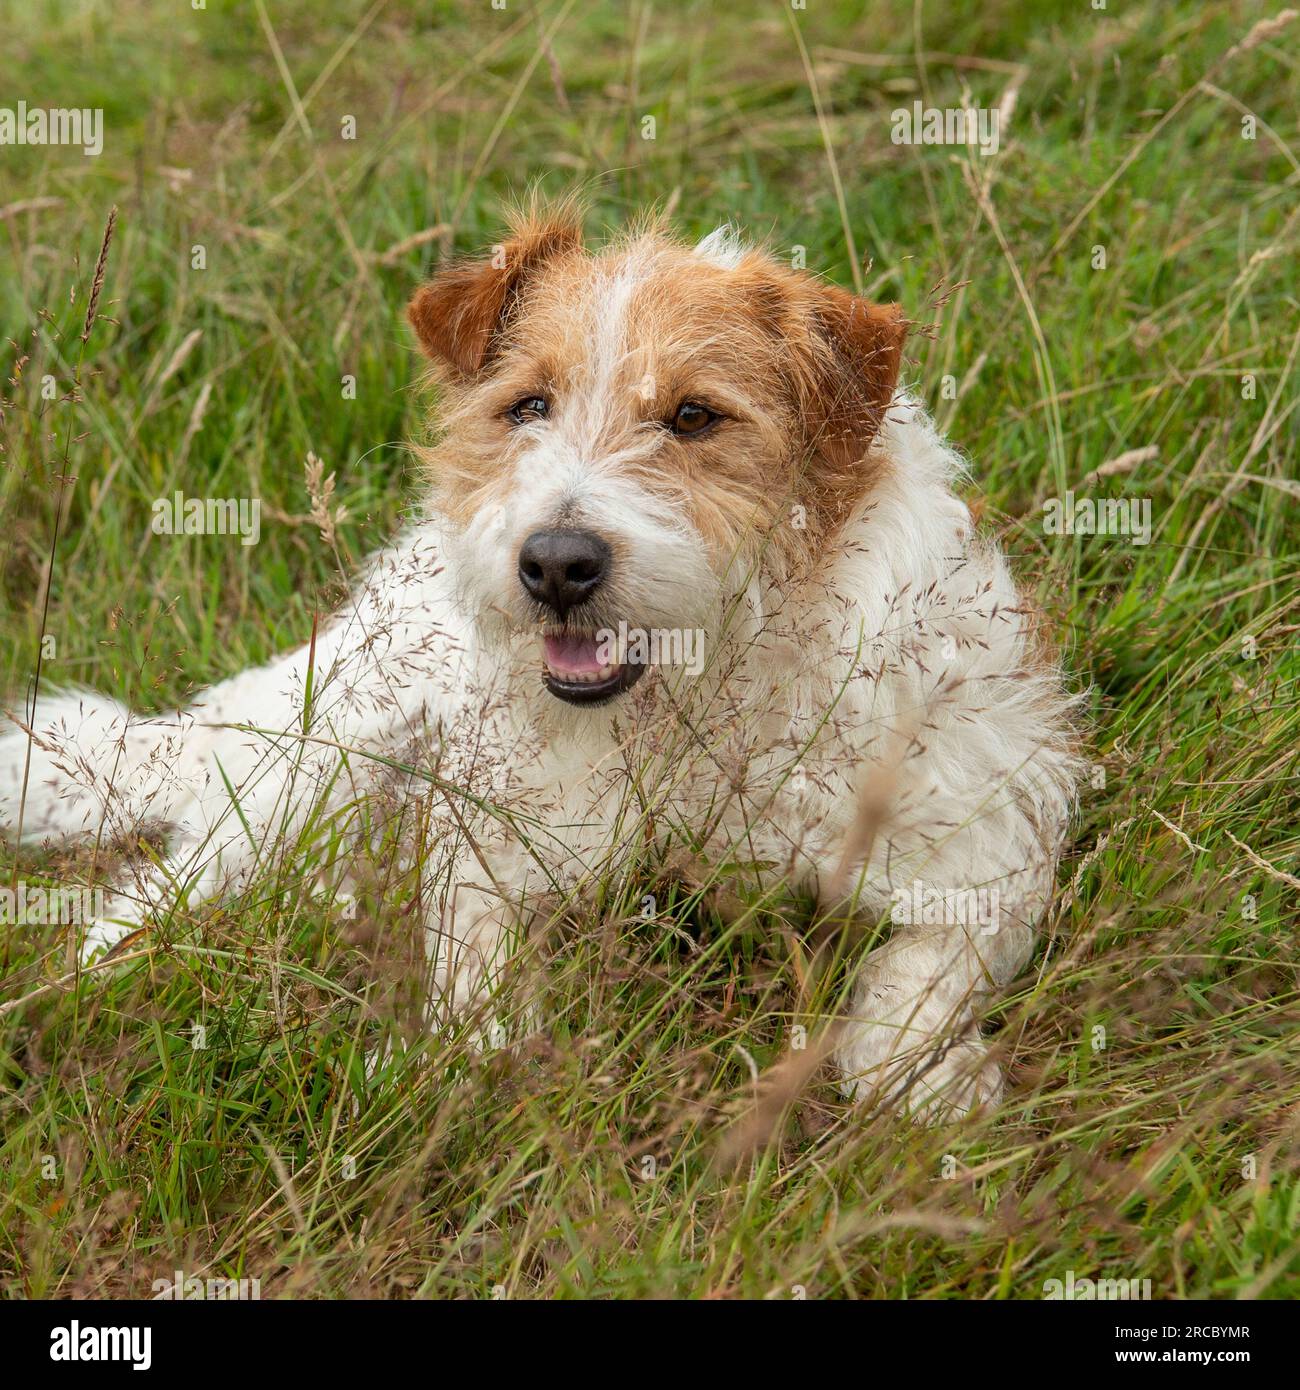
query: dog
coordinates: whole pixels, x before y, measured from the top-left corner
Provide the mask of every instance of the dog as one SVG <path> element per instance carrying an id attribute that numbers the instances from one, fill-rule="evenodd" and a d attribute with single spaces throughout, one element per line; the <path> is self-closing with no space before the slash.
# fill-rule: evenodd
<path id="1" fill-rule="evenodd" d="M 784 890 L 817 900 L 819 912 L 889 927 L 887 941 L 857 960 L 851 1007 L 838 1024 L 833 1051 L 845 1094 L 934 1119 L 996 1102 L 1003 1083 L 977 1022 L 984 1002 L 1027 964 L 1051 891 L 1078 781 L 1071 696 L 1004 559 L 953 490 L 966 470 L 899 378 L 909 326 L 898 306 L 872 303 L 745 244 L 726 226 L 693 246 L 651 218 L 588 250 L 580 207 L 533 203 L 512 214 L 507 238 L 486 256 L 445 267 L 415 293 L 407 312 L 438 396 L 435 429 L 415 450 L 428 488 L 405 533 L 370 563 L 347 604 L 302 647 L 208 689 L 185 710 L 147 718 L 86 690 L 47 694 L 0 739 L 0 825 L 26 839 L 128 835 L 149 821 L 167 828 L 170 851 L 134 885 L 121 884 L 83 935 L 87 960 L 185 900 L 191 907 L 247 889 L 273 847 L 381 786 L 434 807 L 423 853 L 431 999 L 454 1011 L 490 1005 L 513 946 L 541 905 L 638 872 L 662 847 L 743 895 Z"/>

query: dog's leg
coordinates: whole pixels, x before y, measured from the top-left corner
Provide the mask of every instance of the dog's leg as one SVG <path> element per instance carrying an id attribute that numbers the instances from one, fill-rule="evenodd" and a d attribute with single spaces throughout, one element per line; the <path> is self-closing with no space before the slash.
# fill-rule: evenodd
<path id="1" fill-rule="evenodd" d="M 1029 925 L 1003 921 L 989 935 L 978 925 L 900 926 L 886 944 L 869 955 L 859 974 L 851 1015 L 841 1035 L 836 1054 L 846 1094 L 856 1099 L 905 1110 L 929 1120 L 965 1113 L 978 1104 L 994 1104 L 1001 1095 L 1001 1075 L 978 1032 L 977 1010 L 988 995 L 1014 978 L 1032 954 L 1033 932 Z"/>
<path id="2" fill-rule="evenodd" d="M 168 915 L 182 895 L 191 909 L 221 894 L 236 894 L 247 886 L 258 858 L 242 829 L 237 835 L 201 836 L 191 829 L 185 830 L 163 859 L 131 883 L 121 885 L 104 899 L 103 910 L 83 927 L 78 945 L 78 955 L 84 964 L 110 950 L 139 927 Z"/>
<path id="3" fill-rule="evenodd" d="M 448 892 L 445 900 L 434 904 L 425 916 L 425 946 L 428 965 L 424 1023 L 431 1034 L 450 1037 L 466 1031 L 471 1047 L 483 1053 L 504 1046 L 511 1040 L 510 1031 L 496 1003 L 496 991 L 510 957 L 514 922 L 495 893 L 462 883 Z M 406 1053 L 411 1040 L 400 1028 L 390 1026 L 367 1052 L 365 1064 L 366 1081 L 372 1082 L 387 1066 Z"/>
<path id="4" fill-rule="evenodd" d="M 436 619 L 447 610 L 436 546 L 430 538 L 410 537 L 377 559 L 352 605 L 307 645 L 208 690 L 167 732 L 177 791 L 170 791 L 166 811 L 175 841 L 163 865 L 147 873 L 134 892 L 128 884 L 116 891 L 83 936 L 83 959 L 108 948 L 146 920 L 166 911 L 178 887 L 186 888 L 190 906 L 244 888 L 269 854 L 285 852 L 310 820 L 331 814 L 374 780 L 373 754 L 386 757 L 396 745 L 426 738 L 436 747 L 441 714 L 452 707 L 457 673 L 455 648 L 446 648 Z M 125 761 L 98 752 L 93 767 L 103 802 L 115 795 L 115 782 L 148 769 L 152 745 L 140 744 Z M 86 762 L 85 749 L 71 743 L 70 766 Z"/>
<path id="5" fill-rule="evenodd" d="M 851 1013 L 836 1046 L 845 1091 L 854 1098 L 912 1112 L 931 1120 L 999 1100 L 1001 1075 L 979 1034 L 979 1012 L 990 996 L 1013 980 L 1032 955 L 1036 925 L 1049 901 L 1070 797 L 1062 760 L 1045 752 L 1031 782 L 1037 798 L 1004 794 L 984 798 L 978 810 L 963 811 L 958 801 L 936 811 L 935 820 L 958 827 L 946 836 L 931 836 L 913 820 L 898 821 L 876 844 L 863 882 L 865 900 L 878 910 L 888 903 L 894 928 L 890 940 L 867 956 L 860 969 Z"/>
<path id="6" fill-rule="evenodd" d="M 489 886 L 482 857 L 467 853 L 454 859 L 449 873 L 431 896 L 424 923 L 427 968 L 426 979 L 425 1026 L 434 1037 L 467 1042 L 471 1049 L 484 1053 L 514 1044 L 531 1028 L 535 1015 L 529 1002 L 511 998 L 508 1010 L 502 991 L 514 946 L 523 930 L 523 895 L 504 892 L 501 880 Z M 406 1055 L 412 1040 L 399 1027 L 388 1027 L 366 1054 L 365 1073 L 368 1086 L 374 1084 L 386 1068 Z"/>
<path id="7" fill-rule="evenodd" d="M 453 1026 L 463 1020 L 470 1023 L 481 1046 L 500 1046 L 506 1041 L 507 1031 L 503 1018 L 492 1008 L 495 991 L 501 984 L 517 928 L 512 907 L 502 903 L 496 892 L 462 882 L 453 887 L 425 930 L 431 977 L 430 1021 L 433 1028 Z"/>
<path id="8" fill-rule="evenodd" d="M 426 946 L 430 970 L 429 1018 L 434 1029 L 468 1022 L 480 1047 L 499 1047 L 519 1033 L 520 1019 L 526 1029 L 533 1017 L 526 1001 L 510 1023 L 505 1016 L 500 990 L 515 949 L 524 932 L 527 911 L 525 875 L 521 855 L 502 853 L 489 861 L 480 847 L 477 853 L 463 852 L 454 859 L 449 873 L 426 918 Z"/>

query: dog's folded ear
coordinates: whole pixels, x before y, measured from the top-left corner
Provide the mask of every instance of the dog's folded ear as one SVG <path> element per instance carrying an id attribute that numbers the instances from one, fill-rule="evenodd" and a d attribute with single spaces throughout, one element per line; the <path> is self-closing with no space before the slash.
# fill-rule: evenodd
<path id="1" fill-rule="evenodd" d="M 813 312 L 822 335 L 831 349 L 833 360 L 823 365 L 827 376 L 823 384 L 824 403 L 831 418 L 840 415 L 839 428 L 851 428 L 864 444 L 875 434 L 898 386 L 903 344 L 909 327 L 898 304 L 875 304 L 835 286 L 821 286 L 820 301 Z"/>
<path id="2" fill-rule="evenodd" d="M 812 290 L 811 314 L 812 360 L 801 375 L 801 408 L 807 433 L 807 492 L 825 528 L 834 530 L 870 487 L 875 474 L 870 448 L 897 390 L 904 342 L 910 325 L 897 304 L 875 304 L 832 285 L 817 284 Z"/>
<path id="3" fill-rule="evenodd" d="M 573 209 L 562 208 L 549 212 L 533 210 L 514 219 L 511 237 L 484 258 L 457 264 L 441 271 L 415 293 L 406 311 L 424 352 L 459 376 L 470 378 L 490 362 L 495 344 L 508 326 L 529 279 L 548 260 L 583 249 L 580 215 Z"/>

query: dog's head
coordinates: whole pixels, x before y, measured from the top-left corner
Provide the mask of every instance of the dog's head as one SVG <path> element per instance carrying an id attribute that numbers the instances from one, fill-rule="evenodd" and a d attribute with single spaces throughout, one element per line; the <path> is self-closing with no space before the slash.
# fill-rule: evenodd
<path id="1" fill-rule="evenodd" d="M 689 651 L 692 633 L 714 631 L 727 600 L 762 566 L 787 577 L 811 566 L 869 490 L 876 466 L 870 446 L 896 387 L 905 325 L 897 306 L 872 304 L 715 233 L 693 248 L 652 226 L 631 233 L 595 254 L 586 251 L 576 211 L 535 209 L 514 219 L 510 237 L 484 258 L 442 270 L 412 298 L 408 315 L 442 388 L 440 441 L 423 452 L 440 510 L 458 536 L 459 572 L 481 626 L 537 630 L 544 681 L 553 695 L 574 704 L 600 703 L 628 690 L 647 666 Z"/>

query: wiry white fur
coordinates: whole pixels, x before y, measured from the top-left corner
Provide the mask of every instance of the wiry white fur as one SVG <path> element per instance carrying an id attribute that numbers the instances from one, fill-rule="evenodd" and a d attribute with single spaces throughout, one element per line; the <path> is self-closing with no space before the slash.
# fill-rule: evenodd
<path id="1" fill-rule="evenodd" d="M 428 515 L 374 562 L 350 603 L 317 638 L 308 738 L 302 736 L 310 651 L 306 646 L 212 688 L 182 714 L 148 720 L 86 691 L 41 700 L 22 827 L 24 839 L 121 829 L 150 818 L 173 827 L 165 866 L 120 889 L 82 944 L 92 954 L 188 892 L 189 905 L 240 890 L 313 810 L 339 808 L 390 777 L 391 759 L 434 770 L 444 805 L 429 872 L 435 887 L 428 936 L 439 987 L 455 1005 L 480 997 L 528 900 L 618 872 L 647 826 L 715 827 L 698 853 L 709 866 L 735 862 L 753 882 L 820 892 L 850 838 L 863 789 L 889 767 L 888 812 L 855 888 L 856 911 L 876 917 L 915 879 L 941 893 L 996 886 L 1004 916 L 991 936 L 955 925 L 902 926 L 862 964 L 853 1015 L 837 1050 L 848 1092 L 960 1111 L 998 1091 L 975 1021 L 980 998 L 1023 968 L 1046 900 L 1072 796 L 1073 766 L 1063 726 L 1069 699 L 1030 659 L 1030 631 L 1002 556 L 975 536 L 968 511 L 951 489 L 960 464 L 918 405 L 900 396 L 872 447 L 886 464 L 818 584 L 784 594 L 757 570 L 714 574 L 684 510 L 638 488 L 617 458 L 591 456 L 593 395 L 578 393 L 587 403 L 537 436 L 519 460 L 516 488 L 459 532 Z M 645 626 L 705 628 L 710 666 L 694 685 L 668 670 L 607 708 L 570 708 L 544 692 L 514 570 L 521 537 L 560 516 L 600 530 L 620 547 L 615 604 Z M 27 735 L 17 728 L 0 738 L 0 825 L 16 830 Z M 643 770 L 652 816 L 629 794 L 628 761 Z M 664 690 L 693 711 L 690 721 L 665 718 Z M 606 371 L 614 334 L 593 353 L 592 371 Z M 510 809 L 505 817 L 482 810 L 484 800 Z M 612 315 L 625 285 L 608 287 Z"/>

